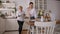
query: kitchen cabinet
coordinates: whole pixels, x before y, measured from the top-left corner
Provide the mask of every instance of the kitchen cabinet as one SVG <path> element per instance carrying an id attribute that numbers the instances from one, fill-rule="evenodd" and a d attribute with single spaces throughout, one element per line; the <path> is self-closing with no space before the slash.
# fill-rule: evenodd
<path id="1" fill-rule="evenodd" d="M 9 30 L 18 30 L 18 24 L 16 20 L 17 19 L 6 19 L 6 31 Z"/>
<path id="2" fill-rule="evenodd" d="M 18 26 L 19 27 L 16 19 L 5 19 L 6 21 L 6 31 L 13 30 L 18 30 Z M 23 25 L 23 29 L 27 29 L 28 27 L 28 26 L 25 22 Z"/>
<path id="3" fill-rule="evenodd" d="M 4 19 L 0 17 L 0 34 L 4 33 L 5 31 L 5 19 Z"/>
<path id="4" fill-rule="evenodd" d="M 7 18 L 15 15 L 15 12 L 16 8 L 15 3 L 2 3 L 3 7 L 1 9 L 0 7 L 0 12 L 6 16 L 7 16 Z"/>

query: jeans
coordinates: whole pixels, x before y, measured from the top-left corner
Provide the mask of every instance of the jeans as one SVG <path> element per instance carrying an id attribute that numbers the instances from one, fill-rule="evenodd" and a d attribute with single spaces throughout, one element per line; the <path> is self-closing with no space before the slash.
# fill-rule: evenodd
<path id="1" fill-rule="evenodd" d="M 21 34 L 23 25 L 24 21 L 17 21 L 19 26 L 19 34 Z"/>

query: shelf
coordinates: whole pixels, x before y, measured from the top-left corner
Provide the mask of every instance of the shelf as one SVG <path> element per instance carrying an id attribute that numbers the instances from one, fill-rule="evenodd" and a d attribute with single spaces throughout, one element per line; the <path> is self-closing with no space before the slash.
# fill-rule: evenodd
<path id="1" fill-rule="evenodd" d="M 0 8 L 0 11 L 15 11 L 15 9 L 8 9 Z"/>
<path id="2" fill-rule="evenodd" d="M 15 3 L 2 3 L 2 5 L 6 8 L 14 8 L 15 7 Z"/>
<path id="3" fill-rule="evenodd" d="M 11 5 L 15 5 L 15 3 L 3 3 L 1 4 Z"/>

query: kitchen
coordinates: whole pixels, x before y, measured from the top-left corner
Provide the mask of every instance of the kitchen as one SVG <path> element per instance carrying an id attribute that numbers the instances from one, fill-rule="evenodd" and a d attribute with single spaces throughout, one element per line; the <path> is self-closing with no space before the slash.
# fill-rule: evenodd
<path id="1" fill-rule="evenodd" d="M 34 3 L 34 7 L 37 7 L 35 5 L 38 3 L 39 6 L 39 2 L 36 0 L 1 0 L 4 2 L 1 4 L 5 5 L 3 7 L 1 6 L 3 8 L 0 8 L 0 13 L 1 11 L 4 15 L 4 13 L 8 16 L 5 16 L 6 18 L 3 17 L 2 19 L 0 16 L 0 24 L 1 22 L 0 27 L 1 27 L 0 32 L 4 34 L 18 34 L 17 30 L 18 32 L 18 25 L 16 19 L 15 17 L 14 19 L 15 15 L 15 11 L 18 10 L 18 6 L 20 5 L 24 6 L 23 7 L 24 12 L 27 7 L 28 7 L 29 3 L 29 2 L 33 2 Z M 48 2 L 44 5 L 46 5 L 45 8 L 43 3 L 42 7 L 43 5 L 43 9 L 46 8 L 44 9 L 48 11 L 51 10 L 53 14 L 52 18 L 53 18 L 57 19 L 55 20 L 58 21 L 56 27 L 56 28 L 60 30 L 59 28 L 60 24 L 59 20 L 60 22 L 60 14 L 59 16 L 60 10 L 60 6 L 59 8 L 60 4 L 60 1 L 58 0 L 49 0 L 45 1 Z M 24 23 L 23 27 L 23 31 L 27 30 L 25 31 L 27 31 L 28 27 L 29 27 L 27 23 Z M 40 9 L 38 6 L 38 11 Z M 41 1 L 43 2 L 45 0 Z M 36 1 L 38 2 L 35 2 Z M 3 11 L 4 11 L 4 12 L 3 13 Z M 6 12 L 7 12 L 7 13 L 6 14 Z M 59 34 L 60 32 L 58 33 Z"/>

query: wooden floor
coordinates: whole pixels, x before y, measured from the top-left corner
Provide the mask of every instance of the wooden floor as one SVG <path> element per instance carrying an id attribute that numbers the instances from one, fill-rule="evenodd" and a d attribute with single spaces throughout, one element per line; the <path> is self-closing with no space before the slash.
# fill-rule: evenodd
<path id="1" fill-rule="evenodd" d="M 19 34 L 18 30 L 12 30 L 10 31 L 5 31 L 4 34 Z M 27 30 L 25 29 L 26 30 L 22 30 L 22 34 L 27 34 Z"/>

